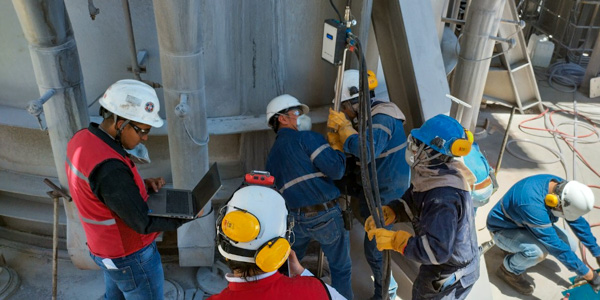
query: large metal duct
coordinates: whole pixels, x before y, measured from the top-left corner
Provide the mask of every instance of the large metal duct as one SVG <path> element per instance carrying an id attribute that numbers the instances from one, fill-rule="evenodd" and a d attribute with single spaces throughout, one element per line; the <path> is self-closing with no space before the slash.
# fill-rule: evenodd
<path id="1" fill-rule="evenodd" d="M 166 1 L 153 0 L 159 45 L 165 106 L 167 119 L 171 167 L 174 187 L 192 189 L 208 169 L 208 136 L 202 41 L 200 23 L 201 17 L 201 0 Z M 211 201 L 205 207 L 204 216 L 186 224 L 178 229 L 178 242 L 180 266 L 209 266 L 213 264 L 214 256 L 214 214 L 211 210 Z M 175 115 L 175 107 L 181 103 L 180 108 L 188 109 L 186 114 Z M 178 112 L 185 112 L 179 108 Z"/>
<path id="2" fill-rule="evenodd" d="M 29 48 L 38 87 L 41 95 L 52 89 L 56 91 L 55 95 L 43 105 L 54 160 L 60 183 L 63 188 L 68 187 L 64 164 L 65 160 L 67 143 L 76 131 L 88 125 L 89 121 L 79 57 L 70 21 L 63 0 L 12 0 L 25 37 L 29 44 Z M 73 262 L 78 268 L 93 269 L 97 268 L 89 256 L 86 240 L 74 203 L 65 201 L 64 205 L 67 217 L 67 247 Z"/>
<path id="3" fill-rule="evenodd" d="M 502 13 L 506 0 L 483 0 L 481 1 L 472 1 L 468 8 L 466 22 L 459 40 L 460 46 L 459 59 L 455 71 L 451 86 L 451 94 L 456 97 L 470 104 L 471 108 L 465 108 L 460 123 L 471 131 L 475 130 L 481 102 L 495 43 L 490 37 L 496 37 L 498 32 L 499 24 Z M 456 111 L 456 104 L 453 104 L 452 112 Z"/>

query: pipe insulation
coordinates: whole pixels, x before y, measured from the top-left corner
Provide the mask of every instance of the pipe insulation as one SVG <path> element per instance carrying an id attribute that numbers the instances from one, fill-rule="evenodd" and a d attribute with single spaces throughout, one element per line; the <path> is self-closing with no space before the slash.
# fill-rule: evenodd
<path id="1" fill-rule="evenodd" d="M 462 35 L 459 39 L 460 45 L 459 59 L 455 71 L 451 86 L 451 94 L 456 97 L 470 104 L 473 107 L 465 109 L 461 123 L 466 128 L 472 131 L 475 131 L 479 110 L 488 73 L 495 42 L 490 36 L 497 36 L 500 21 L 506 0 L 482 0 L 480 1 L 472 1 L 468 7 L 466 22 L 463 28 Z M 457 105 L 453 104 L 452 112 L 456 111 Z"/>
<path id="2" fill-rule="evenodd" d="M 60 0 L 41 1 L 37 0 L 12 0 L 14 7 L 25 37 L 28 42 L 34 71 L 40 95 L 44 94 L 50 89 L 54 89 L 57 93 L 48 101 L 43 106 L 53 156 L 59 180 L 62 187 L 68 190 L 68 184 L 64 166 L 68 141 L 80 129 L 88 126 L 89 120 L 80 61 L 73 32 L 64 1 Z M 73 202 L 63 201 L 67 218 L 67 247 L 72 261 L 78 268 L 87 269 L 94 269 L 98 268 L 89 256 L 85 235 L 79 219 L 77 210 Z"/>
<path id="3" fill-rule="evenodd" d="M 204 67 L 202 41 L 200 22 L 202 18 L 200 0 L 167 1 L 153 0 L 159 46 L 165 107 L 168 126 L 168 135 L 172 176 L 174 188 L 192 189 L 200 178 L 207 172 L 209 167 L 208 154 L 208 143 L 198 143 L 194 141 L 208 141 L 207 114 L 206 109 Z M 214 213 L 211 209 L 211 200 L 204 206 L 204 215 L 196 220 L 186 223 L 178 229 L 178 242 L 180 266 L 211 266 L 214 261 Z M 183 118 L 176 116 L 176 108 L 182 96 L 187 98 L 189 113 Z"/>

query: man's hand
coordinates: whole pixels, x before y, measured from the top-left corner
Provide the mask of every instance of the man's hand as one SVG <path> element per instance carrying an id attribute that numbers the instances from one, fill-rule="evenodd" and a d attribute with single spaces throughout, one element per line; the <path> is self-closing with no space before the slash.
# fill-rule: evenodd
<path id="1" fill-rule="evenodd" d="M 332 129 L 337 132 L 341 127 L 352 126 L 351 122 L 348 120 L 343 112 L 337 112 L 330 108 L 329 110 L 329 114 L 327 123 L 327 127 Z"/>
<path id="2" fill-rule="evenodd" d="M 292 249 L 288 258 L 289 268 L 289 273 L 290 271 L 289 277 L 292 277 L 297 276 L 303 273 L 305 269 L 300 263 L 294 251 Z"/>
<path id="3" fill-rule="evenodd" d="M 413 237 L 410 233 L 401 230 L 397 231 L 392 231 L 385 229 L 381 228 L 377 228 L 372 230 L 368 232 L 368 236 L 369 240 L 372 240 L 374 236 L 376 239 L 377 247 L 379 251 L 388 250 L 394 250 L 404 255 L 404 250 L 410 237 Z"/>
<path id="4" fill-rule="evenodd" d="M 158 192 L 160 188 L 162 188 L 166 183 L 164 179 L 165 178 L 159 177 L 157 178 L 148 178 L 144 179 L 144 182 L 147 189 L 156 192 Z"/>
<path id="5" fill-rule="evenodd" d="M 344 113 L 335 111 L 330 108 L 329 111 L 329 115 L 327 123 L 328 128 L 332 129 L 339 134 L 340 141 L 343 146 L 346 140 L 349 136 L 359 133 L 352 127 L 352 124 L 346 117 Z"/>
<path id="6" fill-rule="evenodd" d="M 341 143 L 339 134 L 336 132 L 328 132 L 327 135 L 327 139 L 330 145 L 334 150 L 341 151 L 343 152 L 343 144 Z"/>
<path id="7" fill-rule="evenodd" d="M 385 226 L 387 226 L 391 224 L 396 220 L 396 216 L 393 210 L 388 206 L 382 206 L 382 209 L 384 218 Z M 370 216 L 366 219 L 364 228 L 366 232 L 368 232 L 374 229 L 376 229 L 375 223 L 372 216 Z"/>
<path id="8" fill-rule="evenodd" d="M 593 274 L 593 276 L 591 280 L 587 280 L 590 285 L 597 294 L 600 290 L 600 278 L 596 272 L 592 270 L 591 271 Z"/>

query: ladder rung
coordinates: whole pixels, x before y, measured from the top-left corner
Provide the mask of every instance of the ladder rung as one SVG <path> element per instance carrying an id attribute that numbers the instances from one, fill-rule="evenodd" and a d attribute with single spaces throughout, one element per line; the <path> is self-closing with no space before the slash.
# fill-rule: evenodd
<path id="1" fill-rule="evenodd" d="M 512 64 L 511 63 L 510 69 L 511 67 L 511 72 L 515 72 L 521 69 L 530 65 L 530 63 L 526 60 L 521 60 L 516 62 Z"/>

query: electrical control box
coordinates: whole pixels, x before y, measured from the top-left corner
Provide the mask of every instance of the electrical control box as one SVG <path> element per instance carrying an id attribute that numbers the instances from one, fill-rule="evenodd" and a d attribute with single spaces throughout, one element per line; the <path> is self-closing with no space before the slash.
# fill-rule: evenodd
<path id="1" fill-rule="evenodd" d="M 329 19 L 325 21 L 324 26 L 323 39 L 322 54 L 322 58 L 328 62 L 334 65 L 338 65 L 342 63 L 344 49 L 346 45 L 346 27 L 335 19 Z"/>

